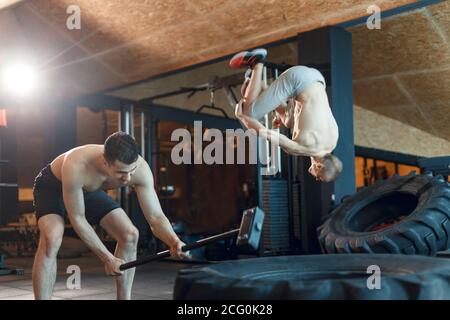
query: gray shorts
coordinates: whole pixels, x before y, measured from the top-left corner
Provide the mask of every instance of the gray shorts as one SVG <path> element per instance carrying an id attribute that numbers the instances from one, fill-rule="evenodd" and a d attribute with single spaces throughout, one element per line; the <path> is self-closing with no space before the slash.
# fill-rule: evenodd
<path id="1" fill-rule="evenodd" d="M 294 98 L 305 90 L 311 83 L 320 82 L 325 86 L 326 86 L 325 80 L 322 74 L 316 69 L 303 66 L 294 66 L 284 72 L 274 81 L 270 85 L 267 89 L 254 100 L 251 106 L 252 114 L 251 112 L 252 117 L 259 120 L 265 115 L 277 108 L 280 104 L 285 104 L 290 98 Z"/>

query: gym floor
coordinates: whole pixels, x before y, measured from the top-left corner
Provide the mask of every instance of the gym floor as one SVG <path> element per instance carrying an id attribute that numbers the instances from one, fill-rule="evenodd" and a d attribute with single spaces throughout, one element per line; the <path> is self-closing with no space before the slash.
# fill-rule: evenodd
<path id="1" fill-rule="evenodd" d="M 114 279 L 105 275 L 102 265 L 96 257 L 89 253 L 84 255 L 80 258 L 64 259 L 58 259 L 58 274 L 54 290 L 53 300 L 114 300 L 116 297 Z M 162 261 L 148 264 L 139 267 L 136 272 L 132 297 L 133 300 L 171 300 L 176 276 L 179 269 L 189 268 L 193 266 L 192 264 L 187 264 Z M 33 261 L 33 257 L 26 257 L 24 258 L 7 258 L 8 266 L 16 268 L 23 268 L 25 272 L 24 276 L 10 275 L 0 277 L 0 300 L 34 300 L 32 288 L 31 271 Z M 66 273 L 67 267 L 71 265 L 79 265 L 81 272 L 81 289 L 68 289 L 66 283 L 70 274 Z"/>

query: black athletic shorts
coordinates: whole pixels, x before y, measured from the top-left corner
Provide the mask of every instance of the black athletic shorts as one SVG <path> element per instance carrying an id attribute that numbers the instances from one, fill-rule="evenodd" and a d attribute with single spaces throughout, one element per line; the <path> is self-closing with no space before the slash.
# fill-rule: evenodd
<path id="1" fill-rule="evenodd" d="M 37 219 L 48 214 L 57 214 L 63 217 L 63 219 L 67 221 L 67 212 L 63 201 L 62 184 L 54 175 L 49 164 L 38 174 L 35 180 L 33 191 L 34 199 L 34 205 Z M 91 224 L 98 224 L 102 218 L 108 214 L 111 211 L 120 207 L 121 206 L 117 203 L 102 190 L 98 190 L 93 192 L 83 192 L 85 208 L 85 214 L 87 221 Z"/>

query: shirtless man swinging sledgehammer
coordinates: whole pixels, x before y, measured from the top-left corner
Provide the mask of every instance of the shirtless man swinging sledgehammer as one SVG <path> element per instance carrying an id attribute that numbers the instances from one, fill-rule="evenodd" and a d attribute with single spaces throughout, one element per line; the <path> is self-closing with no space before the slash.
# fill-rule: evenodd
<path id="1" fill-rule="evenodd" d="M 325 79 L 318 70 L 304 66 L 291 67 L 280 75 L 269 87 L 265 88 L 263 81 L 264 60 L 267 54 L 266 49 L 256 49 L 250 52 L 246 51 L 236 54 L 230 61 L 230 67 L 235 68 L 250 68 L 247 73 L 251 73 L 243 84 L 242 91 L 243 99 L 237 104 L 235 112 L 238 119 L 249 129 L 254 129 L 260 136 L 277 144 L 289 154 L 299 156 L 308 156 L 312 159 L 309 171 L 317 180 L 327 182 L 334 181 L 339 175 L 342 170 L 342 162 L 330 153 L 335 149 L 338 139 L 338 127 L 330 108 L 325 88 Z M 277 115 L 273 122 L 274 128 L 282 125 L 293 129 L 292 139 L 267 128 L 257 121 L 274 109 Z"/>
<path id="2" fill-rule="evenodd" d="M 136 259 L 138 231 L 122 208 L 107 195 L 105 190 L 128 186 L 133 187 L 137 194 L 143 213 L 155 236 L 167 244 L 173 257 L 185 257 L 189 255 L 180 249 L 185 245 L 174 232 L 171 225 L 162 210 L 154 188 L 152 172 L 144 159 L 139 155 L 135 140 L 129 135 L 122 132 L 117 132 L 108 137 L 103 145 L 85 145 L 71 150 L 59 156 L 43 169 L 36 178 L 34 189 L 34 202 L 40 235 L 39 245 L 37 250 L 33 267 L 33 288 L 36 299 L 51 299 L 57 271 L 56 257 L 62 241 L 65 223 L 64 218 L 68 217 L 74 229 L 83 242 L 93 251 L 104 264 L 106 273 L 116 277 L 117 299 L 130 299 L 135 268 L 121 272 L 119 267 L 126 262 Z M 110 253 L 98 237 L 91 224 L 99 224 L 118 242 L 114 254 Z"/>

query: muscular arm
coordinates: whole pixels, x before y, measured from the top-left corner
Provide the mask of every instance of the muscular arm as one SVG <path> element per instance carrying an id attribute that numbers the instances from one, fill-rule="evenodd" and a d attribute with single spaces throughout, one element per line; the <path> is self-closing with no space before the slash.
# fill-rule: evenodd
<path id="1" fill-rule="evenodd" d="M 178 242 L 179 238 L 175 233 L 169 221 L 163 212 L 158 198 L 154 188 L 154 182 L 152 173 L 147 163 L 140 157 L 139 166 L 135 174 L 136 179 L 135 188 L 139 201 L 141 207 L 144 215 L 149 224 L 154 235 L 169 246 L 172 246 Z"/>
<path id="2" fill-rule="evenodd" d="M 87 221 L 85 217 L 85 211 L 82 187 L 81 177 L 79 165 L 71 162 L 70 158 L 65 160 L 62 166 L 62 175 L 63 195 L 64 203 L 68 212 L 68 216 L 73 228 L 84 243 L 104 262 L 110 260 L 114 257 L 107 249 L 101 241 L 91 226 Z"/>
<path id="3" fill-rule="evenodd" d="M 253 129 L 257 134 L 275 144 L 280 146 L 283 150 L 289 154 L 293 155 L 304 156 L 310 156 L 316 154 L 316 150 L 310 147 L 302 145 L 298 143 L 293 141 L 286 136 L 276 131 L 268 129 L 262 125 L 259 121 L 249 116 L 242 113 L 240 103 L 236 107 L 236 115 L 241 122 L 249 129 Z"/>
<path id="4" fill-rule="evenodd" d="M 291 114 L 290 110 L 292 107 L 289 102 L 288 103 L 284 103 L 278 106 L 275 110 L 276 115 L 275 121 L 278 125 L 283 124 L 286 128 L 290 128 L 292 127 L 292 123 Z M 278 120 L 277 122 L 276 120 L 277 118 Z"/>

